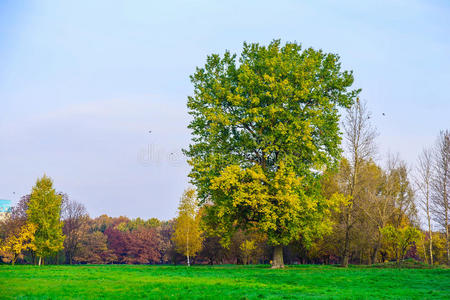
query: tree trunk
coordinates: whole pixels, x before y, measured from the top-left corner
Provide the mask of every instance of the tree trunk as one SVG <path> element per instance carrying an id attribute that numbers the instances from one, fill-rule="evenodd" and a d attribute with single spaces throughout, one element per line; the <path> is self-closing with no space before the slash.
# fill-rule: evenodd
<path id="1" fill-rule="evenodd" d="M 428 259 L 426 251 L 425 239 L 423 237 L 423 249 L 424 253 L 425 263 L 428 263 Z"/>
<path id="2" fill-rule="evenodd" d="M 41 266 L 41 263 L 42 259 L 39 255 L 38 266 Z"/>
<path id="3" fill-rule="evenodd" d="M 378 242 L 375 247 L 373 253 L 372 260 L 372 264 L 376 264 L 377 262 L 377 258 L 378 252 L 380 245 L 380 243 Z"/>
<path id="4" fill-rule="evenodd" d="M 447 257 L 447 265 L 450 265 L 450 253 L 449 236 L 449 225 L 448 225 L 446 227 L 446 241 Z M 448 224 L 448 221 L 447 223 Z"/>
<path id="5" fill-rule="evenodd" d="M 369 247 L 367 254 L 367 264 L 370 265 L 372 264 L 371 250 Z"/>
<path id="6" fill-rule="evenodd" d="M 446 184 L 444 187 L 444 192 L 445 210 L 445 225 L 446 232 L 445 230 L 446 237 L 446 241 L 447 259 L 447 265 L 450 265 L 450 254 L 449 235 L 449 221 L 448 210 L 449 210 L 447 197 L 448 197 L 446 192 L 447 186 Z"/>
<path id="7" fill-rule="evenodd" d="M 283 253 L 283 247 L 282 245 L 278 245 L 274 247 L 274 251 L 273 258 L 272 267 L 273 269 L 284 268 Z"/>
<path id="8" fill-rule="evenodd" d="M 347 227 L 346 230 L 345 241 L 344 248 L 344 252 L 342 261 L 341 266 L 344 267 L 348 267 L 349 255 L 349 231 Z"/>
<path id="9" fill-rule="evenodd" d="M 430 264 L 432 265 L 434 264 L 433 259 L 433 252 L 432 247 L 433 241 L 432 236 L 431 223 L 430 219 L 431 219 L 429 214 L 428 207 L 427 208 L 428 227 L 429 235 L 429 246 Z"/>
<path id="10" fill-rule="evenodd" d="M 186 241 L 186 245 L 187 261 L 188 266 L 190 266 L 189 248 L 189 226 L 187 229 Z"/>

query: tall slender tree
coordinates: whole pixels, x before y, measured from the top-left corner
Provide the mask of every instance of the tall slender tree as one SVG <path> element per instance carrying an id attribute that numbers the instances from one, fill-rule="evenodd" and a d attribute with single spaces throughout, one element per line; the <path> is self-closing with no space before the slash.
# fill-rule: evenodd
<path id="1" fill-rule="evenodd" d="M 372 159 L 376 150 L 375 139 L 377 135 L 376 129 L 371 125 L 370 118 L 370 113 L 367 109 L 366 103 L 357 99 L 354 105 L 348 110 L 343 124 L 345 144 L 345 151 L 348 158 L 349 165 L 347 182 L 343 192 L 350 197 L 350 201 L 342 208 L 343 222 L 345 234 L 344 241 L 344 247 L 341 265 L 345 267 L 348 267 L 351 231 L 356 222 L 361 211 L 360 207 L 363 195 L 360 194 L 364 192 L 362 188 L 364 185 L 363 179 L 364 177 L 362 169 L 366 166 L 368 161 Z"/>
<path id="2" fill-rule="evenodd" d="M 434 160 L 435 164 L 434 169 L 434 175 L 432 187 L 432 208 L 434 219 L 441 227 L 445 234 L 446 240 L 447 264 L 450 264 L 450 252 L 449 229 L 450 225 L 449 221 L 450 205 L 449 201 L 450 197 L 450 130 L 441 131 L 441 132 L 437 140 L 434 150 Z"/>
<path id="3" fill-rule="evenodd" d="M 428 230 L 429 248 L 429 252 L 430 264 L 433 265 L 433 237 L 431 225 L 431 211 L 430 206 L 431 188 L 433 173 L 433 155 L 431 149 L 424 149 L 418 157 L 418 161 L 416 173 L 416 186 L 419 193 L 419 202 L 420 206 L 425 213 L 427 222 Z"/>
<path id="4" fill-rule="evenodd" d="M 39 266 L 43 262 L 43 258 L 53 255 L 63 248 L 64 236 L 62 231 L 63 223 L 61 220 L 61 208 L 62 196 L 56 193 L 51 179 L 45 175 L 42 178 L 38 179 L 35 186 L 33 187 L 28 205 L 27 213 L 29 222 L 35 224 L 37 227 L 34 244 L 36 248 L 36 253 L 39 259 Z"/>
<path id="5" fill-rule="evenodd" d="M 198 202 L 195 191 L 194 189 L 190 188 L 185 191 L 180 201 L 178 211 L 178 216 L 175 222 L 175 230 L 172 238 L 174 242 L 178 252 L 186 256 L 188 266 L 190 266 L 190 259 L 196 255 L 201 250 L 203 238 L 200 223 L 200 216 L 198 206 Z"/>

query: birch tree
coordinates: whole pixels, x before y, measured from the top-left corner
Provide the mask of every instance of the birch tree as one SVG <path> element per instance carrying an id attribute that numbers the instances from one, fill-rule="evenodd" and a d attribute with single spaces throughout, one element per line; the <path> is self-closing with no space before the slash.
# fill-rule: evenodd
<path id="1" fill-rule="evenodd" d="M 415 180 L 419 198 L 418 198 L 420 207 L 425 212 L 428 229 L 429 243 L 429 254 L 430 264 L 433 265 L 433 237 L 431 225 L 431 194 L 433 171 L 433 152 L 429 149 L 424 149 L 419 156 L 416 171 L 416 180 Z"/>
<path id="2" fill-rule="evenodd" d="M 434 174 L 432 188 L 432 210 L 434 219 L 444 232 L 446 240 L 447 264 L 450 264 L 449 233 L 449 214 L 450 182 L 450 130 L 441 131 L 441 132 L 437 140 L 434 150 Z"/>
<path id="3" fill-rule="evenodd" d="M 175 223 L 175 230 L 172 238 L 178 252 L 186 256 L 188 266 L 190 266 L 190 259 L 196 255 L 201 249 L 203 239 L 200 224 L 200 216 L 198 206 L 198 202 L 195 191 L 194 189 L 189 188 L 184 193 L 180 201 L 178 209 L 178 216 Z"/>

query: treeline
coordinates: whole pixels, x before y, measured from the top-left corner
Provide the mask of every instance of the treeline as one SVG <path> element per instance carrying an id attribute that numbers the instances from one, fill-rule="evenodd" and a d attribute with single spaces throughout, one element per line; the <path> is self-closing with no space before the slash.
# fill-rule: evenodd
<path id="1" fill-rule="evenodd" d="M 346 117 L 343 123 L 344 154 L 337 171 L 325 172 L 322 181 L 323 193 L 329 198 L 334 192 L 347 196 L 348 202 L 341 204 L 339 209 L 332 213 L 333 227 L 332 232 L 313 245 L 311 250 L 316 251 L 324 260 L 332 258 L 346 267 L 349 263 L 368 264 L 392 260 L 401 261 L 408 256 L 432 264 L 436 263 L 440 264 L 449 263 L 449 231 L 450 149 L 450 131 L 441 131 L 435 143 L 421 153 L 415 167 L 411 167 L 397 155 L 389 155 L 385 160 L 385 166 L 376 163 L 377 146 L 375 142 L 377 134 L 376 129 L 370 124 L 371 116 L 364 102 L 357 100 L 353 106 L 347 110 Z"/>
<path id="2" fill-rule="evenodd" d="M 237 264 L 270 263 L 273 249 L 267 242 L 267 236 L 257 232 L 236 230 L 226 248 L 222 245 L 220 236 L 210 236 L 208 230 L 202 223 L 203 212 L 193 189 L 187 189 L 181 199 L 177 219 L 162 221 L 155 218 L 148 219 L 102 216 L 91 218 L 82 204 L 71 200 L 66 194 L 54 192 L 49 178 L 45 176 L 38 181 L 31 194 L 23 197 L 0 224 L 0 255 L 4 263 L 38 263 L 39 256 L 49 264 L 221 264 L 226 263 Z M 436 231 L 420 229 L 419 211 L 431 218 L 443 216 L 439 205 L 438 188 L 435 177 L 431 177 L 428 193 L 420 194 L 423 187 L 423 177 L 416 176 L 414 185 L 410 180 L 410 171 L 404 162 L 392 156 L 384 169 L 371 159 L 360 159 L 357 176 L 352 171 L 355 160 L 343 158 L 338 171 L 326 173 L 322 183 L 324 194 L 330 196 L 336 193 L 353 196 L 332 214 L 333 230 L 322 238 L 307 242 L 300 238 L 284 247 L 284 259 L 287 264 L 305 263 L 328 264 L 365 264 L 410 258 L 436 264 L 447 263 L 447 239 L 445 230 Z M 57 208 L 42 215 L 44 224 L 57 217 L 59 224 L 53 224 L 63 243 L 58 246 L 58 234 L 46 225 L 47 233 L 39 231 L 36 224 L 31 222 L 35 213 L 33 209 L 43 210 L 42 205 L 51 206 L 56 204 Z M 42 244 L 55 243 L 45 254 L 36 247 L 40 238 Z M 439 137 L 435 149 L 449 137 L 448 132 Z M 423 171 L 424 156 L 421 157 L 418 171 Z M 437 176 L 437 168 L 430 168 L 430 175 Z M 51 192 L 44 202 L 43 191 Z M 359 107 L 361 116 L 365 116 L 365 108 Z M 430 156 L 429 164 L 433 163 L 436 157 Z"/>
<path id="3" fill-rule="evenodd" d="M 83 205 L 69 199 L 68 195 L 60 193 L 61 202 L 60 209 L 61 235 L 64 241 L 59 250 L 54 246 L 55 251 L 41 258 L 48 264 L 177 264 L 186 263 L 186 257 L 182 249 L 178 252 L 175 235 L 175 225 L 180 218 L 167 221 L 162 221 L 155 218 L 144 220 L 140 218 L 132 219 L 123 216 L 119 217 L 111 217 L 104 215 L 91 219 Z M 18 263 L 38 264 L 38 255 L 36 245 L 37 226 L 30 222 L 30 194 L 21 198 L 18 204 L 12 208 L 10 215 L 0 222 L 0 233 L 1 243 L 0 257 L 4 263 Z M 256 262 L 267 263 L 270 251 L 264 252 L 264 243 L 260 241 L 258 249 L 253 245 L 249 250 L 242 247 L 246 240 L 255 239 L 240 232 L 233 237 L 232 245 L 227 249 L 221 246 L 219 237 L 200 237 L 200 247 L 195 250 L 193 262 L 207 264 Z M 38 183 L 49 178 L 44 177 Z M 187 190 L 192 195 L 193 190 Z"/>
<path id="4" fill-rule="evenodd" d="M 339 205 L 329 210 L 328 221 L 332 228 L 319 236 L 306 239 L 302 234 L 283 247 L 283 259 L 288 264 L 301 263 L 338 264 L 368 264 L 412 258 L 431 264 L 449 264 L 449 235 L 450 131 L 442 131 L 433 146 L 422 151 L 415 168 L 411 168 L 397 156 L 390 155 L 384 167 L 375 162 L 376 132 L 370 124 L 370 115 L 364 103 L 358 101 L 348 111 L 344 126 L 344 154 L 337 169 L 330 168 L 322 173 L 321 180 L 321 195 L 330 199 L 340 194 Z M 181 198 L 177 219 L 162 221 L 155 218 L 149 219 L 101 216 L 91 219 L 83 205 L 71 200 L 65 193 L 56 193 L 51 179 L 45 175 L 39 179 L 29 195 L 24 196 L 12 209 L 10 214 L 0 222 L 0 257 L 4 263 L 67 264 L 224 264 L 271 263 L 274 246 L 270 244 L 267 234 L 249 226 L 247 231 L 236 224 L 230 239 L 225 239 L 208 226 L 206 210 L 213 208 L 211 203 L 200 203 L 194 189 L 187 189 Z"/>

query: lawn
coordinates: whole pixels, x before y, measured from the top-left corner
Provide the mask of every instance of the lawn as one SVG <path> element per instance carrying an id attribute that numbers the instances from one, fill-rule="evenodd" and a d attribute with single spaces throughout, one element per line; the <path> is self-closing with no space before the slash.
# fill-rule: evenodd
<path id="1" fill-rule="evenodd" d="M 42 299 L 67 298 L 91 299 L 98 298 L 126 298 L 130 299 L 141 298 L 166 299 L 164 298 L 197 299 L 213 298 L 218 299 L 298 298 L 349 299 L 381 298 L 402 299 L 450 299 L 450 269 L 402 269 L 350 267 L 346 269 L 330 266 L 290 266 L 282 270 L 273 270 L 266 266 L 194 266 L 189 268 L 184 266 L 92 265 L 58 266 L 14 266 L 0 265 L 0 298 L 38 298 Z"/>

